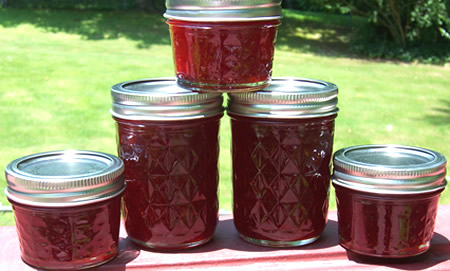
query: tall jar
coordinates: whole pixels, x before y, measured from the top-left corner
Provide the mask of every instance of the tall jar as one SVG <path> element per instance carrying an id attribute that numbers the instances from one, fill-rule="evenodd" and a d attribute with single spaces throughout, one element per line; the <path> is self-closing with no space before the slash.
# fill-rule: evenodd
<path id="1" fill-rule="evenodd" d="M 269 87 L 260 91 L 249 93 L 234 93 L 229 95 L 228 113 L 231 118 L 232 132 L 233 194 L 233 207 L 234 223 L 241 237 L 248 242 L 265 246 L 278 247 L 301 246 L 313 242 L 319 237 L 327 222 L 330 176 L 330 162 L 333 148 L 334 122 L 337 115 L 337 86 L 330 83 L 316 80 L 293 78 L 275 78 Z"/>
<path id="2" fill-rule="evenodd" d="M 220 94 L 195 93 L 177 86 L 175 78 L 162 78 L 126 82 L 114 85 L 111 90 L 113 101 L 111 112 L 117 124 L 117 134 L 118 152 L 125 164 L 125 177 L 127 188 L 124 194 L 123 218 L 128 235 L 135 243 L 149 248 L 162 249 L 180 249 L 198 246 L 205 243 L 211 239 L 216 227 L 218 216 L 218 163 L 219 147 L 218 136 L 220 119 L 223 115 L 222 98 Z"/>
<path id="3" fill-rule="evenodd" d="M 346 249 L 359 254 L 376 257 L 387 258 L 403 258 L 418 255 L 428 250 L 432 239 L 440 194 L 445 189 L 446 160 L 443 155 L 434 151 L 416 147 L 396 145 L 363 145 L 345 148 L 335 152 L 334 159 L 333 185 L 335 186 L 338 214 L 338 224 L 339 242 Z"/>
<path id="4" fill-rule="evenodd" d="M 121 195 L 125 188 L 123 176 L 123 162 L 118 158 L 108 154 L 96 152 L 70 150 L 72 151 L 58 151 L 34 154 L 17 159 L 8 164 L 5 170 L 7 185 L 5 193 L 14 210 L 17 231 L 23 261 L 36 268 L 50 270 L 75 270 L 88 268 L 100 265 L 113 259 L 118 254 L 118 244 L 120 221 Z"/>
<path id="5" fill-rule="evenodd" d="M 209 1 L 193 0 L 166 0 L 167 9 L 165 15 L 170 28 L 172 45 L 176 75 L 181 86 L 195 91 L 224 92 L 249 91 L 261 89 L 267 86 L 271 79 L 275 40 L 281 16 L 281 0 L 275 0 L 213 0 Z"/>

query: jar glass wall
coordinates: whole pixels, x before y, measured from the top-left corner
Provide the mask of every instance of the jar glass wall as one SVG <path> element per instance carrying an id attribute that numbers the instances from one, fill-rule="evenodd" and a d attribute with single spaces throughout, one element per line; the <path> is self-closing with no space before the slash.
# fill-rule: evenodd
<path id="1" fill-rule="evenodd" d="M 266 89 L 248 93 L 229 93 L 228 112 L 231 119 L 232 135 L 233 197 L 233 212 L 236 229 L 244 240 L 259 245 L 275 247 L 284 247 L 305 245 L 315 241 L 321 234 L 327 221 L 330 179 L 330 165 L 333 149 L 334 127 L 337 114 L 337 86 L 324 81 L 296 78 L 275 78 Z"/>
<path id="2" fill-rule="evenodd" d="M 181 249 L 200 245 L 209 241 L 212 237 L 216 227 L 218 216 L 218 205 L 217 192 L 219 175 L 217 166 L 219 152 L 218 137 L 220 116 L 195 120 L 170 122 L 156 121 L 134 121 L 117 119 L 118 152 L 125 164 L 125 179 L 127 183 L 127 189 L 124 195 L 124 223 L 129 237 L 138 244 L 151 248 L 164 249 Z"/>
<path id="3" fill-rule="evenodd" d="M 233 210 L 235 225 L 239 233 L 244 239 L 253 243 L 271 246 L 296 246 L 311 243 L 319 237 L 325 226 L 327 220 L 330 178 L 330 162 L 332 154 L 334 130 L 334 116 L 320 118 L 292 120 L 247 118 L 230 114 L 232 120 L 233 180 Z"/>
<path id="4" fill-rule="evenodd" d="M 334 184 L 336 194 L 338 213 L 338 231 L 340 244 L 347 249 L 364 255 L 388 258 L 400 258 L 418 255 L 429 249 L 433 234 L 439 198 L 441 191 L 430 193 L 405 196 L 406 195 L 381 195 L 357 192 Z"/>
<path id="5" fill-rule="evenodd" d="M 194 247 L 208 242 L 212 237 L 216 227 L 218 218 L 218 202 L 217 193 L 219 177 L 218 167 L 219 147 L 218 139 L 220 120 L 223 114 L 222 94 L 194 92 L 177 86 L 175 78 L 154 78 L 120 83 L 112 87 L 111 91 L 113 100 L 111 112 L 116 122 L 118 153 L 125 163 L 124 175 L 127 186 L 124 196 L 124 224 L 129 237 L 137 244 L 150 248 L 171 250 Z"/>
<path id="6" fill-rule="evenodd" d="M 192 90 L 201 91 L 233 92 L 238 91 L 250 91 L 264 88 L 270 83 L 274 53 L 274 48 L 279 20 L 258 21 L 214 22 L 196 22 L 168 19 L 170 29 L 176 75 L 181 86 Z"/>
<path id="7" fill-rule="evenodd" d="M 118 254 L 118 245 L 121 203 L 121 194 L 113 198 L 98 203 L 75 207 L 65 208 L 56 208 L 29 206 L 11 201 L 15 216 L 22 258 L 28 264 L 39 269 L 66 270 L 83 269 L 100 265 L 113 259 Z"/>

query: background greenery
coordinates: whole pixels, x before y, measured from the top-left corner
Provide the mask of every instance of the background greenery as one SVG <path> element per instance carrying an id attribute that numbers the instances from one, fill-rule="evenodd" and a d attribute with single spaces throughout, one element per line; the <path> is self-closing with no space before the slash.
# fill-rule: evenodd
<path id="1" fill-rule="evenodd" d="M 64 149 L 87 149 L 116 154 L 114 122 L 109 115 L 110 101 L 109 89 L 113 84 L 129 80 L 174 75 L 168 28 L 162 15 L 130 11 L 55 10 L 0 8 L 0 168 L 4 168 L 13 159 L 36 152 Z M 290 76 L 320 79 L 332 82 L 340 86 L 339 101 L 340 112 L 336 122 L 335 149 L 358 144 L 389 143 L 404 144 L 424 147 L 438 151 L 450 158 L 450 124 L 450 65 L 427 65 L 364 59 L 350 52 L 350 40 L 354 26 L 366 23 L 362 18 L 348 16 L 285 10 L 283 23 L 279 30 L 274 66 L 274 76 Z M 221 130 L 220 184 L 220 207 L 231 211 L 231 174 L 229 118 L 223 118 Z M 450 192 L 447 188 L 441 199 L 441 203 L 450 205 Z M 6 186 L 3 174 L 0 178 L 0 191 Z M 4 206 L 8 204 L 6 198 L 1 194 L 0 201 Z M 335 209 L 335 200 L 332 192 L 331 209 Z M 0 224 L 2 219 L 12 222 L 10 217 L 0 218 Z"/>
<path id="2" fill-rule="evenodd" d="M 424 63 L 442 64 L 450 61 L 450 1 L 446 0 L 282 0 L 282 7 L 289 9 L 305 11 L 312 11 L 330 14 L 345 14 L 352 19 L 354 15 L 361 16 L 366 19 L 364 24 L 359 23 L 353 24 L 354 28 L 350 29 L 355 33 L 350 38 L 350 51 L 375 59 L 379 58 L 412 62 L 417 61 Z M 0 7 L 65 9 L 130 10 L 137 10 L 162 14 L 165 10 L 165 0 L 0 0 Z"/>

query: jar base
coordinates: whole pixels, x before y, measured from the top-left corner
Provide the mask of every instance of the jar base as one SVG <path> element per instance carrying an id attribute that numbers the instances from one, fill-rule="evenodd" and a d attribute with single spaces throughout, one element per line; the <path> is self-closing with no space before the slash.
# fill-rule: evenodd
<path id="1" fill-rule="evenodd" d="M 214 93 L 245 92 L 255 91 L 263 89 L 269 85 L 270 81 L 271 80 L 267 80 L 254 83 L 236 84 L 226 84 L 222 85 L 220 84 L 216 84 L 198 83 L 179 78 L 177 78 L 177 84 L 183 88 L 193 91 Z"/>
<path id="2" fill-rule="evenodd" d="M 423 254 L 429 250 L 429 246 L 424 250 L 422 250 L 416 253 L 406 254 L 401 255 L 397 254 L 390 254 L 392 255 L 386 254 L 375 254 L 367 252 L 363 252 L 351 249 L 349 247 L 342 243 L 340 243 L 341 246 L 348 251 L 354 254 L 359 256 L 372 258 L 377 259 L 400 259 L 414 257 L 418 256 L 422 254 Z"/>
<path id="3" fill-rule="evenodd" d="M 170 244 L 156 243 L 140 241 L 130 237 L 132 241 L 140 246 L 147 248 L 159 250 L 180 250 L 197 247 L 207 243 L 208 242 L 213 238 L 211 237 L 198 241 L 188 243 L 180 244 Z"/>
<path id="4" fill-rule="evenodd" d="M 63 263 L 60 263 L 58 266 L 50 267 L 41 266 L 32 264 L 28 262 L 22 257 L 21 257 L 23 262 L 33 268 L 35 268 L 39 270 L 43 269 L 48 270 L 83 270 L 97 267 L 105 264 L 113 260 L 117 257 L 118 253 L 118 251 L 116 251 L 114 255 L 102 261 L 90 264 L 87 264 L 83 265 L 79 263 L 75 263 L 72 265 L 65 267 Z"/>
<path id="5" fill-rule="evenodd" d="M 239 234 L 240 237 L 244 240 L 250 243 L 261 246 L 270 247 L 295 247 L 307 245 L 312 243 L 317 240 L 320 236 L 320 235 L 308 239 L 293 241 L 277 241 L 269 240 L 257 239 L 245 236 L 246 235 Z"/>

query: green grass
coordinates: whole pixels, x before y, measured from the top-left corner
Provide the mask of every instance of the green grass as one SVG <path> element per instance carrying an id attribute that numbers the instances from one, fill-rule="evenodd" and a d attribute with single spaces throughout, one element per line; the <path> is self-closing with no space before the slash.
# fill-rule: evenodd
<path id="1" fill-rule="evenodd" d="M 11 160 L 32 153 L 62 149 L 87 149 L 116 154 L 115 129 L 109 111 L 111 101 L 109 90 L 113 84 L 129 80 L 153 77 L 170 76 L 174 74 L 168 27 L 161 16 L 128 11 L 72 11 L 0 9 L 0 167 L 4 168 Z M 448 140 L 450 133 L 450 67 L 399 63 L 367 60 L 350 55 L 348 42 L 354 25 L 360 23 L 360 19 L 348 17 L 286 11 L 279 33 L 274 66 L 274 76 L 293 76 L 327 80 L 340 86 L 339 101 L 340 112 L 336 122 L 335 149 L 357 144 L 392 143 L 424 147 L 438 151 L 450 158 L 450 147 Z M 231 211 L 231 186 L 230 131 L 229 119 L 224 117 L 221 130 L 220 185 L 220 207 Z M 450 189 L 446 189 L 441 198 L 441 204 L 450 204 Z M 0 179 L 0 190 L 5 188 L 5 180 L 3 175 Z M 2 194 L 0 201 L 3 205 L 9 204 Z M 332 192 L 331 209 L 335 209 L 335 200 Z M 8 217 L 6 224 L 13 222 Z"/>

